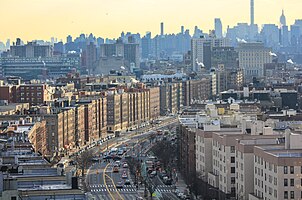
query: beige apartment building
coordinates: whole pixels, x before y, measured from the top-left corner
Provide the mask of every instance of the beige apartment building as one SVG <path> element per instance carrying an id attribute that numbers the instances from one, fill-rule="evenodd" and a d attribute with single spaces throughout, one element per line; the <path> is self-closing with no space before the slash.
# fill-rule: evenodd
<path id="1" fill-rule="evenodd" d="M 249 195 L 249 199 L 252 200 L 269 199 L 273 200 L 286 199 L 295 199 L 297 200 L 302 199 L 302 148 L 301 150 L 302 135 L 290 133 L 286 130 L 285 137 L 285 144 L 265 146 L 254 146 L 254 192 Z"/>
<path id="2" fill-rule="evenodd" d="M 149 92 L 150 99 L 149 104 L 150 109 L 149 110 L 149 116 L 151 120 L 156 118 L 159 117 L 160 113 L 160 88 L 158 87 L 151 87 L 153 88 L 148 88 Z"/>
<path id="3" fill-rule="evenodd" d="M 213 161 L 212 163 L 213 158 L 212 151 L 212 136 L 213 132 L 210 132 L 199 129 L 197 129 L 196 132 L 196 171 L 201 179 L 207 182 L 209 172 L 212 172 L 213 166 Z"/>
<path id="4" fill-rule="evenodd" d="M 121 100 L 121 94 L 118 94 L 117 91 L 113 90 L 112 91 L 108 91 L 107 102 L 107 131 L 110 132 L 120 131 L 121 129 L 121 104 L 120 106 Z"/>
<path id="5" fill-rule="evenodd" d="M 160 111 L 161 115 L 165 115 L 169 113 L 170 113 L 174 114 L 178 112 L 183 105 L 183 96 L 182 92 L 183 90 L 182 83 L 180 82 L 177 82 L 173 83 L 166 83 L 160 87 Z"/>
<path id="6" fill-rule="evenodd" d="M 77 106 L 82 105 L 84 106 L 84 127 L 80 122 L 79 124 L 80 128 L 84 128 L 84 143 L 91 143 L 96 141 L 107 136 L 106 132 L 108 131 L 106 130 L 107 124 L 107 98 L 106 94 L 102 94 L 101 96 L 93 96 L 82 98 L 77 101 Z M 82 112 L 82 108 L 80 108 L 79 118 L 83 117 Z M 78 135 L 82 142 L 83 136 L 82 138 L 82 133 L 81 131 Z"/>
<path id="7" fill-rule="evenodd" d="M 75 137 L 76 147 L 80 147 L 84 145 L 85 139 L 85 105 L 77 105 L 75 108 Z"/>
<path id="8" fill-rule="evenodd" d="M 239 140 L 237 140 L 236 149 L 236 198 L 239 200 L 245 200 L 249 199 L 249 194 L 254 192 L 254 146 L 276 145 L 282 139 L 283 135 L 259 135 Z"/>
<path id="9" fill-rule="evenodd" d="M 212 146 L 213 152 L 212 150 L 213 156 L 213 171 L 208 174 L 208 180 L 209 184 L 217 188 L 224 193 L 235 197 L 236 189 L 236 185 L 235 179 L 236 175 L 235 156 L 235 151 L 236 139 L 243 138 L 244 136 L 239 129 L 229 129 L 227 130 L 222 130 L 219 132 L 214 132 L 212 138 L 213 136 Z"/>

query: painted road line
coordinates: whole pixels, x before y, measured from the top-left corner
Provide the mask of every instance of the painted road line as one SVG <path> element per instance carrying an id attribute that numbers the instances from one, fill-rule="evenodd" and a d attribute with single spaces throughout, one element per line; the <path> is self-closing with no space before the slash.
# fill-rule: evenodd
<path id="1" fill-rule="evenodd" d="M 120 198 L 120 200 L 125 200 L 123 198 L 117 189 L 115 184 L 113 180 L 110 176 L 106 174 L 107 177 L 111 180 L 114 187 L 117 193 Z"/>
<path id="2" fill-rule="evenodd" d="M 109 190 L 106 183 L 106 170 L 110 163 L 109 164 L 108 163 L 104 169 L 103 178 L 104 184 L 106 188 L 109 193 L 110 196 L 112 200 L 115 200 L 113 196 Z"/>

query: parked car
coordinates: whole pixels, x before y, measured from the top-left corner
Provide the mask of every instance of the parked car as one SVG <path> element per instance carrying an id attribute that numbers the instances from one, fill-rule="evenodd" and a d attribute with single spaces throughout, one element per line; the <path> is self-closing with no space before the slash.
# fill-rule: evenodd
<path id="1" fill-rule="evenodd" d="M 123 188 L 123 183 L 124 182 L 120 181 L 116 184 L 116 188 Z"/>
<path id="2" fill-rule="evenodd" d="M 151 179 L 152 178 L 156 176 L 157 174 L 157 172 L 156 171 L 152 171 L 150 174 Z"/>
<path id="3" fill-rule="evenodd" d="M 124 183 L 124 185 L 131 185 L 131 183 L 129 179 L 126 179 Z"/>
<path id="4" fill-rule="evenodd" d="M 119 171 L 118 167 L 114 166 L 116 167 L 113 167 L 113 171 L 114 173 L 118 173 Z"/>

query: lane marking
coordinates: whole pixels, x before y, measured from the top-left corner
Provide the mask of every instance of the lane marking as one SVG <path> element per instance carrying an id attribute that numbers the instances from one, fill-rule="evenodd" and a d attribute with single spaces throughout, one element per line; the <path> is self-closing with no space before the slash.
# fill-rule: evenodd
<path id="1" fill-rule="evenodd" d="M 120 198 L 120 200 L 125 200 L 123 198 L 117 189 L 115 184 L 113 180 L 110 176 L 106 174 L 107 177 L 111 180 L 114 187 L 116 191 L 116 192 Z"/>
<path id="2" fill-rule="evenodd" d="M 107 185 L 106 182 L 106 170 L 110 163 L 108 163 L 104 169 L 103 176 L 103 178 L 104 184 L 106 188 L 109 193 L 111 199 L 114 200 L 115 200 L 113 196 L 109 190 Z"/>

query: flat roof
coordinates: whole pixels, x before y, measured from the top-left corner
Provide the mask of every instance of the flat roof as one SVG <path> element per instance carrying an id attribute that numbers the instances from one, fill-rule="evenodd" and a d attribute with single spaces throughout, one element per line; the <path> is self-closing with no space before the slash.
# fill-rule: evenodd
<path id="1" fill-rule="evenodd" d="M 18 190 L 58 190 L 71 189 L 71 186 L 70 185 L 62 184 L 56 184 L 52 185 L 34 185 L 34 187 L 18 188 Z"/>

